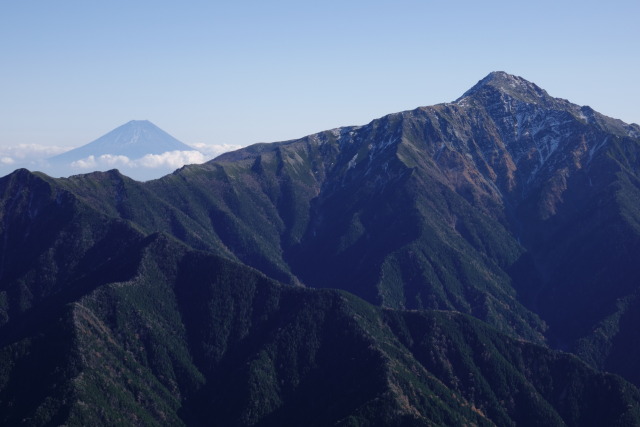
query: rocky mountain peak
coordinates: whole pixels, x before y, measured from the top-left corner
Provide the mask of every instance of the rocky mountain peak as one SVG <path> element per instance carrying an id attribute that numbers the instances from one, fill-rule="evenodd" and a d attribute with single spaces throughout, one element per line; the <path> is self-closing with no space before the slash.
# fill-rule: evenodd
<path id="1" fill-rule="evenodd" d="M 0 181 L 0 425 L 151 424 L 185 426 L 205 424 L 214 417 L 221 425 L 518 425 L 640 425 L 640 345 L 636 328 L 640 317 L 640 141 L 637 128 L 555 97 L 520 77 L 497 71 L 483 79 L 454 104 L 447 103 L 386 115 L 365 125 L 333 129 L 290 141 L 254 145 L 149 182 L 132 181 L 114 170 L 56 179 L 22 169 Z M 100 151 L 135 158 L 130 148 L 167 150 L 170 138 L 148 121 L 131 121 L 90 144 L 90 156 Z M 597 369 L 618 373 L 632 384 Z M 550 345 L 576 355 L 551 351 Z"/>
<path id="2" fill-rule="evenodd" d="M 472 100 L 487 101 L 499 99 L 502 103 L 506 97 L 531 104 L 548 104 L 554 100 L 547 92 L 531 82 L 521 77 L 509 74 L 502 71 L 496 71 L 489 74 L 461 96 L 455 102 L 459 104 L 465 104 Z"/>

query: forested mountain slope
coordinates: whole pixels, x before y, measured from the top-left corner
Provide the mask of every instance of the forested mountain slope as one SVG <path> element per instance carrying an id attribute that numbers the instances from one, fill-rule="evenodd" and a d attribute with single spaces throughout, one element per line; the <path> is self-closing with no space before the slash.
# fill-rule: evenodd
<path id="1" fill-rule="evenodd" d="M 596 370 L 612 371 L 639 385 L 640 340 L 637 335 L 640 225 L 639 158 L 640 129 L 556 98 L 524 79 L 499 72 L 490 74 L 455 102 L 388 115 L 366 125 L 334 129 L 291 141 L 250 146 L 202 165 L 187 166 L 161 179 L 140 184 L 114 171 L 56 179 L 21 169 L 0 180 L 0 404 L 3 423 L 51 424 L 322 425 L 429 425 L 474 424 L 627 425 L 639 422 L 639 390 L 621 378 Z M 548 347 L 571 351 L 582 358 L 555 351 Z"/>

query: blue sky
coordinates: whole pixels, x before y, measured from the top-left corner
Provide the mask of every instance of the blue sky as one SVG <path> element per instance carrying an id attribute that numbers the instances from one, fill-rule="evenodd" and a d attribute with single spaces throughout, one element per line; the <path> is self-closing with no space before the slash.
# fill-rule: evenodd
<path id="1" fill-rule="evenodd" d="M 148 119 L 183 142 L 236 146 L 289 139 L 338 126 L 364 124 L 384 114 L 453 100 L 491 71 L 503 70 L 535 82 L 550 93 L 628 122 L 640 122 L 640 24 L 640 1 L 547 1 L 529 2 L 440 0 L 352 1 L 155 1 L 24 0 L 0 2 L 0 149 L 27 144 L 71 147 L 83 145 L 131 119 Z"/>

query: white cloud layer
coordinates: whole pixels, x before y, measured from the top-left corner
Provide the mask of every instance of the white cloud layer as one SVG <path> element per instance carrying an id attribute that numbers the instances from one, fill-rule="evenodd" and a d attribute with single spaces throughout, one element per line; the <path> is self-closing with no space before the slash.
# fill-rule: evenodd
<path id="1" fill-rule="evenodd" d="M 155 168 L 161 167 L 175 169 L 179 168 L 187 164 L 200 164 L 209 160 L 204 154 L 198 151 L 171 151 L 158 155 L 152 154 L 148 154 L 136 161 L 136 165 L 144 167 Z"/>
<path id="2" fill-rule="evenodd" d="M 132 166 L 133 164 L 131 160 L 127 156 L 117 155 L 111 155 L 107 154 L 96 157 L 92 155 L 80 160 L 71 163 L 71 167 L 82 169 L 91 169 L 105 167 L 115 168 L 125 166 Z"/>
<path id="3" fill-rule="evenodd" d="M 73 163 L 73 166 L 82 169 L 90 169 L 100 165 L 117 167 L 122 166 L 157 168 L 157 167 L 178 168 L 187 164 L 202 163 L 212 159 L 226 152 L 241 149 L 242 145 L 224 144 L 212 144 L 196 143 L 191 145 L 195 149 L 191 151 L 171 151 L 159 155 L 149 154 L 139 159 L 131 159 L 125 156 L 107 155 L 97 156 L 91 156 Z M 56 146 L 33 144 L 19 144 L 12 146 L 0 146 L 0 163 L 5 165 L 42 160 L 70 150 L 75 147 Z"/>
<path id="4" fill-rule="evenodd" d="M 185 165 L 192 164 L 200 164 L 210 160 L 225 152 L 241 148 L 241 146 L 231 145 L 218 145 L 192 144 L 198 150 L 188 151 L 171 151 L 160 154 L 149 154 L 137 159 L 132 159 L 126 156 L 109 154 L 97 156 L 92 155 L 80 160 L 71 163 L 72 168 L 87 170 L 100 169 L 105 167 L 112 168 L 150 168 L 177 169 Z"/>
<path id="5" fill-rule="evenodd" d="M 204 154 L 209 158 L 207 159 L 212 159 L 226 152 L 237 150 L 243 147 L 242 145 L 226 144 L 213 144 L 195 143 L 190 145 L 194 148 Z"/>
<path id="6" fill-rule="evenodd" d="M 61 153 L 71 149 L 74 147 L 52 146 L 36 144 L 19 144 L 14 146 L 0 146 L 0 164 L 9 165 L 19 162 L 29 161 L 29 162 L 41 160 Z"/>
<path id="7" fill-rule="evenodd" d="M 54 176 L 67 176 L 79 173 L 87 173 L 100 170 L 119 169 L 124 173 L 137 179 L 155 179 L 171 171 L 189 164 L 200 164 L 208 161 L 225 152 L 239 149 L 243 146 L 230 144 L 220 145 L 192 144 L 194 150 L 184 151 L 171 151 L 160 154 L 148 154 L 142 157 L 133 159 L 123 155 L 109 155 L 89 156 L 66 165 L 52 165 L 47 159 L 55 155 L 68 151 L 74 147 L 47 146 L 35 144 L 22 144 L 10 147 L 0 147 L 0 176 L 3 176 L 20 167 L 25 167 L 31 170 L 39 170 Z"/>

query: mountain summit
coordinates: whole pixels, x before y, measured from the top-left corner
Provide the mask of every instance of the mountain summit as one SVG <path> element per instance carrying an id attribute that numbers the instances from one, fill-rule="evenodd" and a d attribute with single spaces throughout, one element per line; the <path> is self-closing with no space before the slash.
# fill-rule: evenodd
<path id="1" fill-rule="evenodd" d="M 152 123 L 147 120 L 133 120 L 109 132 L 96 140 L 85 145 L 53 157 L 48 160 L 54 163 L 69 163 L 92 156 L 97 157 L 103 155 L 125 156 L 131 159 L 136 159 L 149 154 L 160 154 L 171 151 L 193 151 L 193 148 L 181 142 Z"/>
<path id="2" fill-rule="evenodd" d="M 269 219 L 257 228 L 252 244 L 228 235 L 222 237 L 249 264 L 277 278 L 290 273 L 309 286 L 342 288 L 381 306 L 405 309 L 445 309 L 468 313 L 504 331 L 576 352 L 594 366 L 614 371 L 640 385 L 640 369 L 635 362 L 640 355 L 640 346 L 627 346 L 634 319 L 640 318 L 640 267 L 634 259 L 640 244 L 640 126 L 617 120 L 551 95 L 530 81 L 502 72 L 493 72 L 455 101 L 387 115 L 364 125 L 326 131 L 294 141 L 253 146 L 223 156 L 201 168 L 221 169 L 234 178 L 221 219 L 229 212 L 247 228 L 258 222 L 255 211 L 230 204 L 237 193 L 259 206 L 271 205 L 273 210 L 261 209 Z M 208 188 L 222 188 L 227 182 L 216 177 Z M 261 245 L 270 245 L 269 252 L 258 249 Z M 174 194 L 166 187 L 162 194 Z M 280 182 L 278 191 L 271 185 Z"/>
<path id="3" fill-rule="evenodd" d="M 111 131 L 92 142 L 85 145 L 50 158 L 42 167 L 44 172 L 52 176 L 60 177 L 100 170 L 104 171 L 116 168 L 120 169 L 129 177 L 140 180 L 154 179 L 167 174 L 186 164 L 201 163 L 207 159 L 200 151 L 181 142 L 149 121 L 145 120 L 133 120 Z"/>
<path id="4" fill-rule="evenodd" d="M 547 92 L 533 83 L 528 81 L 521 77 L 513 75 L 500 71 L 492 72 L 463 94 L 456 102 L 458 102 L 466 98 L 489 92 L 496 92 L 506 94 L 514 98 L 533 103 L 551 99 Z"/>
<path id="5" fill-rule="evenodd" d="M 0 425 L 62 425 L 281 425 L 338 426 L 509 425 L 591 426 L 640 425 L 640 342 L 637 335 L 640 311 L 640 129 L 550 95 L 529 81 L 498 71 L 487 76 L 455 102 L 417 108 L 376 119 L 365 125 L 332 129 L 295 140 L 251 146 L 146 182 L 136 182 L 114 170 L 56 179 L 22 169 L 0 180 Z M 96 146 L 125 147 L 145 141 L 149 122 L 131 122 Z"/>

